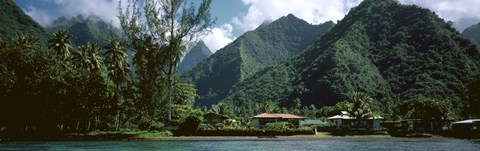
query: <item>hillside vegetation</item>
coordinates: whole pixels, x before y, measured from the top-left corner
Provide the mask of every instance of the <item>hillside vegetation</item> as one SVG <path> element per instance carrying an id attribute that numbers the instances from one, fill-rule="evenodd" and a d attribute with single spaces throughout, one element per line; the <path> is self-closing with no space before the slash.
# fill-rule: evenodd
<path id="1" fill-rule="evenodd" d="M 314 105 L 318 106 L 333 105 L 350 97 L 353 92 L 364 92 L 378 100 L 388 99 L 399 100 L 405 100 L 420 97 L 451 100 L 456 106 L 461 106 L 465 87 L 465 78 L 479 70 L 480 61 L 480 54 L 473 44 L 467 40 L 449 24 L 429 10 L 413 5 L 403 5 L 394 0 L 366 0 L 354 8 L 333 28 L 312 46 L 302 53 L 276 66 L 264 70 L 236 85 L 224 101 L 232 103 L 241 108 L 245 108 L 244 104 L 251 102 L 260 102 L 271 101 L 279 103 L 284 106 L 292 106 L 292 100 L 300 99 L 303 105 Z"/>
<path id="2" fill-rule="evenodd" d="M 473 25 L 470 27 L 464 30 L 462 34 L 468 39 L 472 41 L 477 47 L 477 48 L 480 47 L 480 23 L 476 23 L 478 24 Z"/>
<path id="3" fill-rule="evenodd" d="M 0 3 L 0 36 L 1 34 L 0 40 L 11 40 L 19 37 L 23 35 L 31 35 L 38 38 L 42 44 L 46 44 L 47 38 L 48 40 L 48 35 L 46 31 L 35 21 L 29 16 L 11 0 L 2 0 Z"/>
<path id="4" fill-rule="evenodd" d="M 212 55 L 212 53 L 208 47 L 207 47 L 203 41 L 199 41 L 194 47 L 190 49 L 190 51 L 186 54 L 181 62 L 178 67 L 178 72 L 181 74 L 186 72 L 190 70 L 196 65 L 200 62 L 206 59 L 210 56 Z"/>
<path id="5" fill-rule="evenodd" d="M 213 55 L 193 68 L 192 70 L 184 74 L 183 77 L 195 85 L 198 90 L 199 98 L 199 105 L 204 106 L 208 106 L 217 102 L 224 98 L 232 86 L 250 77 L 264 68 L 276 65 L 280 62 L 300 52 L 313 43 L 334 25 L 332 21 L 319 25 L 312 25 L 290 14 L 279 19 L 271 23 L 265 23 L 261 25 L 253 31 L 248 32 L 238 38 L 233 42 L 218 51 Z"/>
<path id="6" fill-rule="evenodd" d="M 88 42 L 100 45 L 105 45 L 105 43 L 111 35 L 120 35 L 121 31 L 117 28 L 114 28 L 111 24 L 106 22 L 102 20 L 96 16 L 92 16 L 84 17 L 81 15 L 74 17 L 66 17 L 64 16 L 57 19 L 50 25 L 46 27 L 46 30 L 51 33 L 57 32 L 59 30 L 63 29 L 67 31 L 71 38 L 72 44 L 75 46 L 86 45 Z"/>

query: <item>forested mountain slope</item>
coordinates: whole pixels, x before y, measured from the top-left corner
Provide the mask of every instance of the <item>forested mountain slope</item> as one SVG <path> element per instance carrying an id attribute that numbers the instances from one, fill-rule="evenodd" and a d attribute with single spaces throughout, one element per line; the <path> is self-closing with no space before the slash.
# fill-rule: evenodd
<path id="1" fill-rule="evenodd" d="M 434 99 L 445 99 L 453 101 L 455 105 L 461 104 L 462 94 L 465 89 L 465 77 L 472 74 L 479 69 L 480 61 L 480 53 L 471 42 L 467 40 L 457 31 L 437 15 L 429 10 L 413 5 L 403 5 L 394 0 L 365 0 L 358 6 L 352 9 L 342 20 L 311 47 L 304 52 L 274 67 L 262 71 L 234 87 L 228 97 L 224 101 L 233 103 L 239 107 L 248 102 L 260 102 L 270 100 L 279 103 L 284 106 L 291 106 L 293 100 L 299 98 L 304 106 L 312 104 L 317 106 L 332 105 L 340 101 L 348 100 L 353 92 L 364 92 L 379 100 L 388 98 L 394 100 L 404 100 L 422 96 Z"/>
<path id="2" fill-rule="evenodd" d="M 261 25 L 253 31 L 248 32 L 238 38 L 233 42 L 218 51 L 213 55 L 193 68 L 192 70 L 184 74 L 183 77 L 195 85 L 198 90 L 199 98 L 198 105 L 207 106 L 216 103 L 225 97 L 232 86 L 251 76 L 257 72 L 267 67 L 275 65 L 284 60 L 300 52 L 312 44 L 334 25 L 332 21 L 319 25 L 312 25 L 290 14 L 279 19 L 271 23 L 265 23 Z"/>
<path id="3" fill-rule="evenodd" d="M 11 0 L 0 0 L 0 40 L 8 40 L 16 38 L 23 35 L 31 35 L 37 38 L 39 38 L 40 42 L 46 44 L 47 38 L 48 40 L 48 35 L 46 31 L 35 21 L 29 16 Z"/>
<path id="4" fill-rule="evenodd" d="M 478 24 L 473 25 L 470 27 L 464 30 L 462 34 L 467 38 L 473 42 L 477 47 L 478 48 L 480 48 L 480 23 L 476 23 Z"/>
<path id="5" fill-rule="evenodd" d="M 106 22 L 102 20 L 96 16 L 92 16 L 84 17 L 80 15 L 74 17 L 61 17 L 56 20 L 50 25 L 46 27 L 46 30 L 51 33 L 53 33 L 59 30 L 63 29 L 67 31 L 71 38 L 72 44 L 76 46 L 85 45 L 89 42 L 92 43 L 97 44 L 101 46 L 109 39 L 111 35 L 120 35 L 121 32 L 120 29 L 114 28 L 111 24 Z"/>
<path id="6" fill-rule="evenodd" d="M 208 47 L 207 47 L 203 41 L 199 41 L 184 57 L 181 63 L 179 64 L 178 69 L 179 73 L 181 74 L 186 72 L 190 70 L 196 65 L 200 62 L 206 59 L 210 56 L 212 55 L 212 53 Z"/>

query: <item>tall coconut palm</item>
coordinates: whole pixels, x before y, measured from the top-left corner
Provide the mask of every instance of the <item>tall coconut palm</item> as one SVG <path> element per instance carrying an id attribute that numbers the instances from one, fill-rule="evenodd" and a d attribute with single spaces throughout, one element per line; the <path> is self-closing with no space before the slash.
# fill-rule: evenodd
<path id="1" fill-rule="evenodd" d="M 67 60 L 70 56 L 71 41 L 69 36 L 65 30 L 60 30 L 53 34 L 53 38 L 48 41 L 48 43 L 49 47 L 55 51 L 62 61 L 63 60 Z"/>
<path id="2" fill-rule="evenodd" d="M 122 46 L 122 42 L 118 38 L 114 37 L 110 39 L 105 47 L 106 51 L 104 55 L 105 55 L 105 62 L 107 66 L 107 73 L 110 79 L 114 82 L 116 89 L 115 95 L 117 102 L 117 113 L 115 121 L 115 129 L 118 130 L 120 123 L 120 107 L 123 102 L 123 97 L 122 92 L 125 85 L 127 81 L 127 77 L 129 70 L 129 66 L 127 58 L 126 49 Z"/>
<path id="3" fill-rule="evenodd" d="M 79 50 L 76 54 L 74 58 L 75 66 L 78 68 L 83 68 L 89 71 L 101 74 L 103 70 L 102 65 L 103 58 L 99 55 L 99 48 L 94 44 L 90 44 L 90 43 L 86 45 L 88 46 L 79 46 Z"/>
<path id="4" fill-rule="evenodd" d="M 356 122 L 355 124 L 357 128 L 361 126 L 361 123 L 362 119 L 366 118 L 372 114 L 371 106 L 373 99 L 368 96 L 364 93 L 359 92 L 355 92 L 353 95 L 351 102 L 347 103 L 346 106 L 346 110 L 350 115 L 351 116 L 355 118 Z"/>
<path id="5" fill-rule="evenodd" d="M 107 71 L 108 75 L 113 82 L 117 85 L 122 85 L 126 80 L 129 70 L 129 66 L 127 58 L 126 50 L 122 45 L 122 43 L 118 38 L 114 37 L 110 39 L 109 40 L 107 46 L 105 46 L 106 51 L 104 55 L 105 55 L 105 62 L 107 66 Z"/>

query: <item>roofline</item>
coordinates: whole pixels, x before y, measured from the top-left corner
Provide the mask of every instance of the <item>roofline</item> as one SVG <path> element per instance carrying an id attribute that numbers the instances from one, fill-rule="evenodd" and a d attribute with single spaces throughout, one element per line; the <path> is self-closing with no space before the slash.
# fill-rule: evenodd
<path id="1" fill-rule="evenodd" d="M 267 119 L 271 118 L 276 119 L 305 119 L 305 117 L 300 116 L 292 114 L 288 114 L 291 115 L 297 116 L 300 118 L 284 118 L 280 116 L 276 116 L 275 114 L 285 114 L 283 113 L 261 113 L 264 114 L 268 114 L 276 117 L 254 117 L 260 115 L 262 114 L 259 114 L 252 117 L 249 118 L 254 119 Z"/>

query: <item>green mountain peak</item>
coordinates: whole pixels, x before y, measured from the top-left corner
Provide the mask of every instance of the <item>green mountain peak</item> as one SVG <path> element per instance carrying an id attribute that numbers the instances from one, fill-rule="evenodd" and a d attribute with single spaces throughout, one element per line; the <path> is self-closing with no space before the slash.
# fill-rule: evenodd
<path id="1" fill-rule="evenodd" d="M 48 37 L 49 37 L 46 31 L 35 21 L 29 16 L 11 0 L 2 0 L 0 3 L 0 36 L 1 34 L 0 40 L 7 40 L 16 38 L 23 35 L 28 35 L 30 34 L 35 37 L 38 38 L 40 42 L 46 44 Z"/>
<path id="2" fill-rule="evenodd" d="M 224 98 L 232 86 L 250 77 L 259 71 L 271 66 L 277 65 L 280 62 L 302 51 L 314 42 L 333 26 L 333 22 L 329 22 L 321 25 L 312 25 L 291 15 L 289 15 L 267 24 L 265 24 L 252 31 L 247 32 L 228 45 L 218 51 L 210 57 L 200 63 L 191 70 L 183 75 L 187 80 L 196 85 L 199 95 L 199 105 L 210 105 L 215 103 Z"/>
<path id="3" fill-rule="evenodd" d="M 366 0 L 354 8 L 334 27 L 313 45 L 303 52 L 276 66 L 264 70 L 236 85 L 224 101 L 240 106 L 249 102 L 273 101 L 285 106 L 291 106 L 293 100 L 299 98 L 303 105 L 314 105 L 318 106 L 333 105 L 337 102 L 347 100 L 353 92 L 364 92 L 378 100 L 386 99 L 403 100 L 419 97 L 426 97 L 434 99 L 444 99 L 452 101 L 456 104 L 461 104 L 462 100 L 461 94 L 464 90 L 464 78 L 480 68 L 480 53 L 469 41 L 465 39 L 449 24 L 429 10 L 413 5 L 402 5 L 394 0 L 385 1 L 381 0 Z"/>
<path id="4" fill-rule="evenodd" d="M 92 15 L 88 16 L 78 15 L 74 17 L 67 17 L 63 16 L 58 18 L 59 19 L 54 20 L 52 24 L 46 27 L 47 31 L 53 33 L 61 29 L 65 29 L 69 34 L 71 38 L 72 42 L 75 46 L 85 45 L 89 42 L 98 44 L 103 45 L 108 39 L 110 35 L 120 35 L 121 33 L 120 29 L 115 28 L 111 24 L 106 22 L 102 20 L 97 16 Z"/>
<path id="5" fill-rule="evenodd" d="M 200 62 L 204 60 L 213 54 L 203 41 L 199 41 L 185 56 L 180 64 L 179 63 L 178 69 L 180 74 L 182 74 L 189 71 L 190 70 L 196 65 Z"/>
<path id="6" fill-rule="evenodd" d="M 478 48 L 480 48 L 480 23 L 476 23 L 478 24 L 473 25 L 470 27 L 465 29 L 462 34 L 467 38 L 473 42 L 477 47 Z"/>

